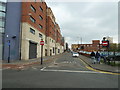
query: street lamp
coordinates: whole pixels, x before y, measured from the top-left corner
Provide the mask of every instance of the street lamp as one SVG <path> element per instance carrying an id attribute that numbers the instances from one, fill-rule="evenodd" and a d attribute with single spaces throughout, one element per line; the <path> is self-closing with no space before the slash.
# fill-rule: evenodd
<path id="1" fill-rule="evenodd" d="M 10 39 L 7 41 L 8 45 L 8 63 L 10 63 Z M 9 36 L 10 35 L 5 36 L 8 38 Z"/>
<path id="2" fill-rule="evenodd" d="M 10 53 L 11 43 L 10 38 L 8 34 L 7 37 L 8 38 L 10 39 L 7 40 L 8 46 L 8 63 L 10 63 Z M 16 35 L 13 35 L 12 38 L 15 39 L 16 37 Z"/>

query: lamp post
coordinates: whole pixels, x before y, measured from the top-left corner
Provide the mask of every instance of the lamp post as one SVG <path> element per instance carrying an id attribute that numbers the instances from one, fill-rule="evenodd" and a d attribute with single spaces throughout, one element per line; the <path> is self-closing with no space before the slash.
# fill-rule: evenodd
<path id="1" fill-rule="evenodd" d="M 8 40 L 8 44 L 9 48 L 8 51 L 9 49 L 8 54 L 8 63 L 10 63 L 10 40 Z"/>
<path id="2" fill-rule="evenodd" d="M 8 48 L 8 63 L 10 63 L 10 39 L 7 40 Z M 7 38 L 9 38 L 9 35 L 7 35 Z"/>

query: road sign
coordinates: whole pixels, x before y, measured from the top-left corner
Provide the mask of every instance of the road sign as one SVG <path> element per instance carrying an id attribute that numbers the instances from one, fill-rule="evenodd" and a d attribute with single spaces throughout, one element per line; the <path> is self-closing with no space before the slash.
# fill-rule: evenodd
<path id="1" fill-rule="evenodd" d="M 102 41 L 102 45 L 104 46 L 108 46 L 109 42 L 108 44 L 108 41 Z"/>
<path id="2" fill-rule="evenodd" d="M 40 45 L 44 45 L 44 41 L 40 41 Z"/>
<path id="3" fill-rule="evenodd" d="M 8 46 L 10 46 L 10 40 L 8 40 L 7 44 L 8 42 Z"/>

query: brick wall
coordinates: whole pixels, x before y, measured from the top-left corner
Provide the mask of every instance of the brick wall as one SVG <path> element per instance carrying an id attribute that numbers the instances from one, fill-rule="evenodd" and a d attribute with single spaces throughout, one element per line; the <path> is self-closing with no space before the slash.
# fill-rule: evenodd
<path id="1" fill-rule="evenodd" d="M 33 26 L 41 32 L 45 34 L 46 30 L 46 15 L 47 13 L 46 12 L 47 6 L 45 2 L 36 2 L 38 3 L 34 2 L 22 2 L 22 22 L 27 22 L 28 23 L 32 26 Z M 35 23 L 34 23 L 30 20 L 30 16 L 34 18 L 35 19 Z M 31 5 L 35 8 L 35 12 L 31 9 Z M 44 19 L 40 20 L 40 19 L 39 15 L 40 16 Z M 43 28 L 42 29 L 38 26 L 41 25 Z M 43 11 L 40 10 L 40 6 L 41 7 Z"/>

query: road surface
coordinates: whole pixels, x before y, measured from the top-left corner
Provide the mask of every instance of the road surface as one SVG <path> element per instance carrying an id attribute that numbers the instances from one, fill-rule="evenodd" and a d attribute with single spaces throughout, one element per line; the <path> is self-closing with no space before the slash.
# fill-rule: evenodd
<path id="1" fill-rule="evenodd" d="M 74 57 L 73 58 L 71 53 L 64 53 L 62 56 L 56 59 L 52 62 L 48 64 L 43 65 L 37 64 L 30 67 L 27 67 L 21 70 L 10 69 L 4 70 L 3 71 L 3 88 L 118 88 L 118 75 L 106 74 L 105 74 L 98 72 L 92 71 L 86 68 L 86 66 L 81 59 Z"/>

